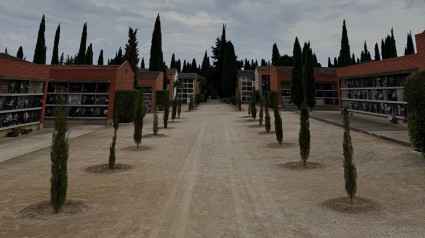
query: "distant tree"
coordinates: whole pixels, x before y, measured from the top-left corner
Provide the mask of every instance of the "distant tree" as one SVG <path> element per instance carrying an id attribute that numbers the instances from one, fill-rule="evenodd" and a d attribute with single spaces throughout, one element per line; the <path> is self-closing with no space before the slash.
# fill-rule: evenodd
<path id="1" fill-rule="evenodd" d="M 357 173 L 356 168 L 353 161 L 353 149 L 351 137 L 350 132 L 349 121 L 349 117 L 347 108 L 343 108 L 344 121 L 343 119 L 344 129 L 343 150 L 344 160 L 343 164 L 344 168 L 345 188 L 348 195 L 352 204 L 354 196 L 355 198 L 357 185 L 356 183 Z"/>
<path id="2" fill-rule="evenodd" d="M 39 27 L 39 28 L 37 41 L 34 54 L 33 63 L 40 64 L 46 64 L 46 48 L 47 50 L 45 43 L 45 18 L 44 13 Z M 7 54 L 7 49 L 6 47 L 5 53 Z"/>
<path id="3" fill-rule="evenodd" d="M 267 61 L 266 63 L 265 59 L 261 59 L 261 66 L 267 66 Z"/>
<path id="4" fill-rule="evenodd" d="M 144 69 L 145 69 L 145 64 L 143 56 L 141 62 L 141 67 L 139 68 Z"/>
<path id="5" fill-rule="evenodd" d="M 296 37 L 293 50 L 293 68 L 291 74 L 291 80 L 290 84 L 291 88 L 291 98 L 294 104 L 295 104 L 300 108 L 302 101 L 305 96 L 304 94 L 303 77 L 303 71 L 302 54 L 301 47 L 299 43 L 298 38 Z"/>
<path id="6" fill-rule="evenodd" d="M 269 113 L 269 109 L 268 104 L 269 106 L 269 102 L 266 98 L 265 108 L 264 106 L 265 110 L 265 128 L 267 133 L 269 133 L 271 128 L 271 118 Z M 267 98 L 269 98 L 268 96 Z"/>
<path id="7" fill-rule="evenodd" d="M 234 93 L 236 88 L 237 70 L 237 57 L 234 50 L 234 47 L 231 41 L 228 41 L 226 45 L 222 71 L 221 84 L 221 90 L 223 97 L 225 97 L 230 98 L 233 94 Z"/>
<path id="8" fill-rule="evenodd" d="M 261 127 L 263 120 L 263 98 L 264 97 L 260 96 L 260 105 L 259 120 L 259 124 Z"/>
<path id="9" fill-rule="evenodd" d="M 87 49 L 85 59 L 85 64 L 88 65 L 93 65 L 93 51 L 92 44 L 90 44 Z"/>
<path id="10" fill-rule="evenodd" d="M 374 48 L 375 53 L 374 58 L 375 61 L 379 61 L 381 59 L 379 49 L 379 47 L 377 43 L 375 45 L 375 50 Z"/>
<path id="11" fill-rule="evenodd" d="M 282 66 L 283 64 L 281 60 L 281 57 L 277 46 L 275 42 L 272 48 L 272 65 L 277 66 Z"/>
<path id="12" fill-rule="evenodd" d="M 119 118 L 118 111 L 117 109 L 114 113 L 113 123 L 114 133 L 112 141 L 110 148 L 109 162 L 108 165 L 109 169 L 114 169 L 115 165 L 115 159 L 116 161 L 115 152 L 115 148 L 117 136 L 117 131 L 119 127 Z"/>
<path id="13" fill-rule="evenodd" d="M 75 60 L 77 65 L 82 65 L 86 63 L 86 53 L 87 35 L 87 23 L 84 23 L 81 39 L 79 52 L 78 55 Z"/>
<path id="14" fill-rule="evenodd" d="M 351 64 L 353 65 L 356 64 L 356 60 L 354 52 L 352 53 L 351 62 L 352 60 Z"/>
<path id="15" fill-rule="evenodd" d="M 149 70 L 152 71 L 165 71 L 164 66 L 163 62 L 164 62 L 163 58 L 162 45 L 162 40 L 161 25 L 159 13 L 158 15 L 155 22 L 154 29 L 152 36 L 151 46 L 150 53 Z"/>
<path id="16" fill-rule="evenodd" d="M 144 113 L 143 96 L 142 91 L 138 90 L 137 91 L 135 99 L 135 101 L 134 122 L 134 133 L 133 137 L 136 144 L 137 149 L 141 143 L 142 139 L 142 135 L 143 123 Z"/>
<path id="17" fill-rule="evenodd" d="M 256 118 L 257 113 L 256 104 L 256 93 L 257 92 L 253 91 L 251 93 L 251 114 L 254 121 Z"/>
<path id="18" fill-rule="evenodd" d="M 64 64 L 64 52 L 62 52 L 62 55 L 61 53 L 59 64 L 62 64 L 60 65 Z"/>
<path id="19" fill-rule="evenodd" d="M 412 38 L 411 32 L 407 34 L 407 43 L 405 49 L 405 55 L 414 54 L 415 54 L 414 46 Z"/>
<path id="20" fill-rule="evenodd" d="M 60 30 L 60 24 L 59 24 L 56 31 L 55 36 L 53 51 L 52 56 L 51 64 L 59 64 L 59 48 Z"/>
<path id="21" fill-rule="evenodd" d="M 283 137 L 282 120 L 279 110 L 278 104 L 278 100 L 277 98 L 275 99 L 274 108 L 275 128 L 275 132 L 277 141 L 278 141 L 279 145 L 282 145 Z"/>
<path id="22" fill-rule="evenodd" d="M 303 76 L 304 94 L 307 101 L 307 105 L 309 106 L 311 110 L 313 109 L 316 103 L 315 97 L 316 93 L 315 77 L 314 72 L 314 64 L 313 60 L 312 49 L 310 48 L 310 44 L 304 44 L 303 52 L 305 59 L 302 61 L 304 61 L 303 70 Z"/>
<path id="23" fill-rule="evenodd" d="M 334 57 L 334 64 L 333 62 L 334 67 L 338 67 L 338 61 L 336 57 Z"/>
<path id="24" fill-rule="evenodd" d="M 352 61 L 350 58 L 350 47 L 348 37 L 345 20 L 343 22 L 342 36 L 341 41 L 341 47 L 340 51 L 339 58 L 338 62 L 340 67 L 344 67 L 347 66 L 352 65 Z"/>
<path id="25" fill-rule="evenodd" d="M 333 67 L 332 63 L 331 62 L 330 57 L 328 57 L 328 66 L 329 68 Z"/>
<path id="26" fill-rule="evenodd" d="M 181 71 L 181 61 L 179 58 L 176 63 L 176 67 L 179 74 Z"/>
<path id="27" fill-rule="evenodd" d="M 50 154 L 51 162 L 51 176 L 50 180 L 51 184 L 50 193 L 50 203 L 53 208 L 55 214 L 60 211 L 66 200 L 68 183 L 67 164 L 69 153 L 68 127 L 67 123 L 66 116 L 63 106 L 61 105 L 63 100 L 58 100 L 60 101 L 56 109 L 56 114 L 54 130 L 52 138 L 51 150 Z"/>
<path id="28" fill-rule="evenodd" d="M 103 48 L 100 52 L 98 59 L 98 65 L 104 65 Z"/>
<path id="29" fill-rule="evenodd" d="M 285 55 L 281 56 L 281 61 L 283 66 L 293 66 L 293 57 L 287 55 L 287 54 L 283 54 Z"/>
<path id="30" fill-rule="evenodd" d="M 125 53 L 123 57 L 123 61 L 128 61 L 132 70 L 134 74 L 133 81 L 134 79 L 134 86 L 136 86 L 137 82 L 137 77 L 136 77 L 138 70 L 139 57 L 139 53 L 137 37 L 137 33 L 138 29 L 133 30 L 133 28 L 129 26 L 128 37 L 128 42 L 125 47 Z"/>
<path id="31" fill-rule="evenodd" d="M 310 133 L 309 112 L 307 108 L 307 102 L 308 101 L 304 100 L 301 107 L 300 118 L 300 122 L 299 141 L 300 153 L 302 161 L 304 166 L 306 166 L 306 162 L 309 156 L 310 152 Z"/>
<path id="32" fill-rule="evenodd" d="M 172 105 L 172 120 L 174 121 L 176 117 L 178 104 L 178 100 L 177 97 L 173 100 Z"/>
<path id="33" fill-rule="evenodd" d="M 176 64 L 175 55 L 173 52 L 170 64 L 170 68 L 176 68 Z"/>
<path id="34" fill-rule="evenodd" d="M 367 48 L 367 44 L 365 40 L 364 45 L 364 49 L 361 53 L 360 62 L 365 62 L 373 60 L 371 59 L 371 55 Z"/>
<path id="35" fill-rule="evenodd" d="M 159 131 L 158 122 L 158 113 L 156 107 L 153 112 L 153 133 L 154 135 L 158 135 L 158 129 Z"/>
<path id="36" fill-rule="evenodd" d="M 8 51 L 6 46 L 5 50 L 5 54 L 8 54 Z"/>
<path id="37" fill-rule="evenodd" d="M 214 47 L 213 45 L 212 49 L 213 67 L 211 76 L 209 79 L 210 81 L 209 86 L 212 93 L 213 91 L 213 95 L 217 94 L 222 97 L 221 87 L 222 83 L 221 82 L 223 69 L 225 50 L 227 45 L 226 34 L 226 26 L 227 25 L 223 24 L 221 36 L 216 38 L 216 42 Z"/>
<path id="38" fill-rule="evenodd" d="M 210 69 L 211 67 L 209 58 L 207 54 L 207 51 L 205 51 L 204 57 L 202 62 L 201 71 L 201 76 L 207 77 L 209 75 Z"/>
<path id="39" fill-rule="evenodd" d="M 17 58 L 23 59 L 24 57 L 23 48 L 24 47 L 20 46 L 17 53 Z"/>
<path id="40" fill-rule="evenodd" d="M 393 31 L 393 28 L 391 28 L 391 32 L 390 43 L 391 41 L 390 50 L 390 54 L 391 58 L 396 57 L 397 57 L 397 54 L 396 43 Z"/>
<path id="41" fill-rule="evenodd" d="M 164 128 L 167 128 L 168 124 L 169 115 L 170 101 L 168 95 L 166 98 L 165 96 L 164 109 L 163 120 Z"/>

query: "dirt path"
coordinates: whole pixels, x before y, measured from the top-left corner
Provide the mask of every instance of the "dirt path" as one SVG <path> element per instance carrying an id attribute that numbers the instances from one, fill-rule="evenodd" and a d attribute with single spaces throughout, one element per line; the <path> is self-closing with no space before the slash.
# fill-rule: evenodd
<path id="1" fill-rule="evenodd" d="M 0 237 L 216 237 L 421 237 L 425 232 L 425 192 L 423 186 L 425 179 L 425 162 L 420 156 L 411 152 L 409 148 L 359 133 L 352 133 L 358 176 L 358 195 L 375 200 L 383 206 L 379 212 L 352 214 L 336 212 L 321 205 L 326 200 L 345 195 L 342 165 L 342 132 L 340 127 L 313 120 L 311 121 L 312 141 L 310 161 L 324 164 L 322 168 L 303 171 L 284 169 L 282 163 L 299 160 L 298 137 L 299 123 L 297 114 L 282 111 L 284 138 L 284 147 L 269 146 L 276 141 L 274 134 L 260 134 L 264 129 L 245 116 L 247 111 L 237 112 L 230 105 L 216 104 L 204 104 L 196 112 L 182 112 L 182 118 L 168 125 L 173 128 L 159 130 L 168 137 L 142 139 L 142 144 L 153 149 L 144 151 L 129 150 L 124 148 L 133 145 L 132 126 L 121 126 L 118 131 L 117 152 L 117 162 L 132 165 L 133 169 L 125 172 L 112 174 L 90 174 L 85 171 L 86 167 L 107 162 L 112 133 L 111 127 L 71 140 L 69 164 L 69 180 L 68 199 L 82 200 L 94 207 L 85 213 L 54 220 L 24 220 L 16 218 L 16 212 L 29 205 L 49 199 L 50 160 L 48 148 L 7 161 L 0 164 Z M 152 134 L 152 114 L 145 117 L 144 134 Z"/>

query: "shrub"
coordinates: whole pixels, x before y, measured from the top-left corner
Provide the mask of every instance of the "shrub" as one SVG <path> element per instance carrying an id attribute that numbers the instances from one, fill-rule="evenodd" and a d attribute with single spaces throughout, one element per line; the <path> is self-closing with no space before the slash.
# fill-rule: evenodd
<path id="1" fill-rule="evenodd" d="M 51 176 L 50 183 L 51 181 L 50 196 L 50 203 L 55 213 L 58 213 L 62 207 L 65 203 L 67 192 L 68 183 L 67 164 L 69 153 L 68 128 L 65 111 L 63 107 L 60 104 L 56 109 L 57 111 L 52 139 L 50 158 L 51 158 Z"/>
<path id="2" fill-rule="evenodd" d="M 347 193 L 350 198 L 351 204 L 356 193 L 356 183 L 357 173 L 356 168 L 353 161 L 353 150 L 350 132 L 348 111 L 346 107 L 343 110 L 343 122 L 344 130 L 343 145 L 343 149 L 344 163 L 343 161 L 344 170 L 345 188 Z"/>
<path id="3" fill-rule="evenodd" d="M 257 113 L 256 106 L 256 94 L 254 90 L 251 94 L 251 106 L 250 104 L 251 108 L 251 114 L 254 121 L 256 118 Z"/>
<path id="4" fill-rule="evenodd" d="M 119 116 L 119 122 L 122 123 L 128 123 L 133 122 L 134 116 L 134 107 L 136 92 L 139 90 L 116 90 L 115 95 L 114 110 L 114 114 L 116 111 Z"/>
<path id="5" fill-rule="evenodd" d="M 180 98 L 178 101 L 178 109 L 177 114 L 178 112 L 178 118 L 180 118 L 181 110 L 181 108 L 182 102 Z"/>
<path id="6" fill-rule="evenodd" d="M 153 113 L 153 134 L 156 135 L 158 134 L 158 129 L 159 131 L 158 124 L 158 113 L 156 109 L 156 107 Z"/>
<path id="7" fill-rule="evenodd" d="M 167 90 L 156 90 L 155 100 L 159 110 L 162 111 L 165 105 L 165 104 L 169 99 L 169 91 Z"/>
<path id="8" fill-rule="evenodd" d="M 279 110 L 277 98 L 276 97 L 274 108 L 275 126 L 275 130 L 276 138 L 279 144 L 282 145 L 283 137 L 282 121 Z"/>
<path id="9" fill-rule="evenodd" d="M 164 111 L 163 118 L 164 128 L 167 128 L 168 127 L 169 111 L 170 106 L 170 102 L 168 98 L 168 96 L 166 100 L 165 99 L 164 107 Z"/>
<path id="10" fill-rule="evenodd" d="M 306 166 L 306 162 L 309 156 L 310 150 L 310 131 L 309 126 L 310 128 L 309 117 L 309 113 L 306 100 L 305 99 L 301 105 L 300 114 L 300 122 L 299 141 L 300 153 L 302 161 L 304 166 Z"/>
<path id="11" fill-rule="evenodd" d="M 265 108 L 265 128 L 267 133 L 269 133 L 271 128 L 271 119 L 269 111 L 269 107 L 267 105 Z M 270 104 L 269 103 L 267 99 L 266 101 L 266 105 Z"/>
<path id="12" fill-rule="evenodd" d="M 171 117 L 173 121 L 174 121 L 176 117 L 178 104 L 178 100 L 176 99 L 174 99 L 172 103 L 172 115 Z"/>
<path id="13" fill-rule="evenodd" d="M 261 127 L 263 120 L 263 99 L 264 98 L 260 97 L 260 105 L 259 120 L 259 124 Z"/>
<path id="14" fill-rule="evenodd" d="M 112 141 L 110 148 L 109 163 L 108 162 L 109 169 L 114 169 L 116 157 L 115 159 L 115 148 L 117 136 L 117 132 L 119 125 L 119 117 L 118 112 L 117 110 L 114 114 L 113 123 L 114 133 Z"/>
<path id="15" fill-rule="evenodd" d="M 411 144 L 419 151 L 423 153 L 425 152 L 425 93 L 425 70 L 420 72 L 411 74 L 407 79 L 404 85 L 404 94 L 408 103 L 409 108 L 411 113 L 408 117 L 408 127 Z"/>
<path id="16" fill-rule="evenodd" d="M 133 135 L 134 141 L 136 144 L 137 149 L 141 143 L 142 135 L 143 123 L 144 113 L 143 98 L 142 93 L 143 92 L 139 91 L 136 94 L 136 98 L 134 116 L 134 133 Z"/>

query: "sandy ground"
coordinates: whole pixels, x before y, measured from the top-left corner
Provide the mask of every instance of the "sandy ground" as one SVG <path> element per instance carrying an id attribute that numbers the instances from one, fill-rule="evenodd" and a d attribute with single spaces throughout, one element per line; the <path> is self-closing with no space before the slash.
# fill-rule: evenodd
<path id="1" fill-rule="evenodd" d="M 358 195 L 378 202 L 382 207 L 381 211 L 356 214 L 336 212 L 322 205 L 327 200 L 345 195 L 342 162 L 342 128 L 311 119 L 312 143 L 310 161 L 321 163 L 324 167 L 303 171 L 284 168 L 283 163 L 300 160 L 298 144 L 299 115 L 289 112 L 282 112 L 284 137 L 284 147 L 268 146 L 276 141 L 274 134 L 262 134 L 263 128 L 252 126 L 257 124 L 246 119 L 247 111 L 238 112 L 229 105 L 217 104 L 205 104 L 193 112 L 182 112 L 182 119 L 168 125 L 174 128 L 159 130 L 168 137 L 142 138 L 142 144 L 153 149 L 141 151 L 123 149 L 134 144 L 132 136 L 133 126 L 129 125 L 119 127 L 117 145 L 117 163 L 130 164 L 134 168 L 125 172 L 110 174 L 92 174 L 85 171 L 87 167 L 107 162 L 113 129 L 109 127 L 71 140 L 70 149 L 68 199 L 81 200 L 93 207 L 89 212 L 50 220 L 29 220 L 16 218 L 17 212 L 30 205 L 49 199 L 49 186 L 50 171 L 49 148 L 0 163 L 0 237 L 423 237 L 425 233 L 425 192 L 423 184 L 425 180 L 425 161 L 407 147 L 360 133 L 352 132 L 355 158 L 358 174 Z M 152 113 L 145 118 L 144 134 L 152 134 Z"/>

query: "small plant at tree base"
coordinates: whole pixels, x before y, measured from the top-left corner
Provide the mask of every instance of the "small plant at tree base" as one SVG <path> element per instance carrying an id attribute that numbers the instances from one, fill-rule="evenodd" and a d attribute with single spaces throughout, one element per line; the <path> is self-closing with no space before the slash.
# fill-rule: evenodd
<path id="1" fill-rule="evenodd" d="M 174 99 L 172 103 L 173 107 L 172 105 L 172 120 L 174 121 L 176 117 L 177 111 L 178 103 L 177 99 Z"/>
<path id="2" fill-rule="evenodd" d="M 168 125 L 169 113 L 170 102 L 167 96 L 167 100 L 166 98 L 164 108 L 163 120 L 164 128 L 167 128 Z"/>
<path id="3" fill-rule="evenodd" d="M 265 128 L 267 133 L 269 133 L 271 128 L 271 119 L 268 106 L 267 107 L 268 103 L 269 105 L 268 100 L 266 100 L 265 115 Z"/>
<path id="4" fill-rule="evenodd" d="M 61 209 L 65 202 L 67 194 L 68 180 L 67 168 L 67 164 L 69 153 L 69 143 L 67 134 L 68 132 L 68 127 L 66 119 L 66 115 L 64 109 L 61 105 L 57 105 L 57 114 L 55 120 L 54 132 L 53 132 L 50 156 L 51 160 L 51 176 L 50 183 L 51 181 L 50 196 L 50 203 L 53 208 L 54 213 L 58 213 Z"/>
<path id="5" fill-rule="evenodd" d="M 300 114 L 300 122 L 299 141 L 300 153 L 302 161 L 304 166 L 306 166 L 306 162 L 309 156 L 310 152 L 310 131 L 309 126 L 310 128 L 309 117 L 309 113 L 306 100 L 305 99 L 301 105 Z"/>
<path id="6" fill-rule="evenodd" d="M 115 159 L 115 148 L 117 136 L 117 132 L 119 125 L 119 120 L 118 111 L 117 109 L 114 113 L 113 123 L 114 133 L 112 141 L 110 148 L 109 162 L 108 165 L 109 169 L 114 169 L 116 157 Z"/>
<path id="7" fill-rule="evenodd" d="M 178 109 L 177 114 L 178 112 L 178 118 L 180 118 L 181 110 L 181 108 L 182 102 L 180 98 L 178 101 Z"/>
<path id="8" fill-rule="evenodd" d="M 263 120 L 263 99 L 260 95 L 260 105 L 259 120 L 259 124 L 261 127 Z"/>
<path id="9" fill-rule="evenodd" d="M 137 149 L 141 143 L 142 138 L 143 120 L 144 116 L 144 112 L 143 99 L 141 91 L 138 91 L 136 95 L 135 109 L 134 114 L 134 133 L 133 135 L 134 141 L 136 144 Z"/>
<path id="10" fill-rule="evenodd" d="M 281 144 L 282 146 L 283 136 L 282 121 L 279 110 L 277 98 L 276 97 L 274 108 L 275 126 L 275 130 L 276 138 L 280 146 Z"/>
<path id="11" fill-rule="evenodd" d="M 155 110 L 153 112 L 153 133 L 154 135 L 158 135 L 158 129 L 159 131 L 158 122 L 158 113 L 156 107 Z"/>
<path id="12" fill-rule="evenodd" d="M 251 102 L 251 112 L 253 120 L 257 119 L 256 118 L 257 113 L 256 104 L 256 94 L 254 90 L 251 94 L 252 101 Z"/>
<path id="13" fill-rule="evenodd" d="M 345 188 L 348 195 L 352 204 L 354 196 L 355 198 L 357 185 L 356 186 L 357 173 L 356 168 L 353 161 L 353 149 L 351 137 L 350 133 L 349 120 L 348 111 L 346 107 L 343 110 L 344 120 L 343 118 L 344 130 L 343 146 L 344 164 L 343 162 L 344 170 Z"/>

